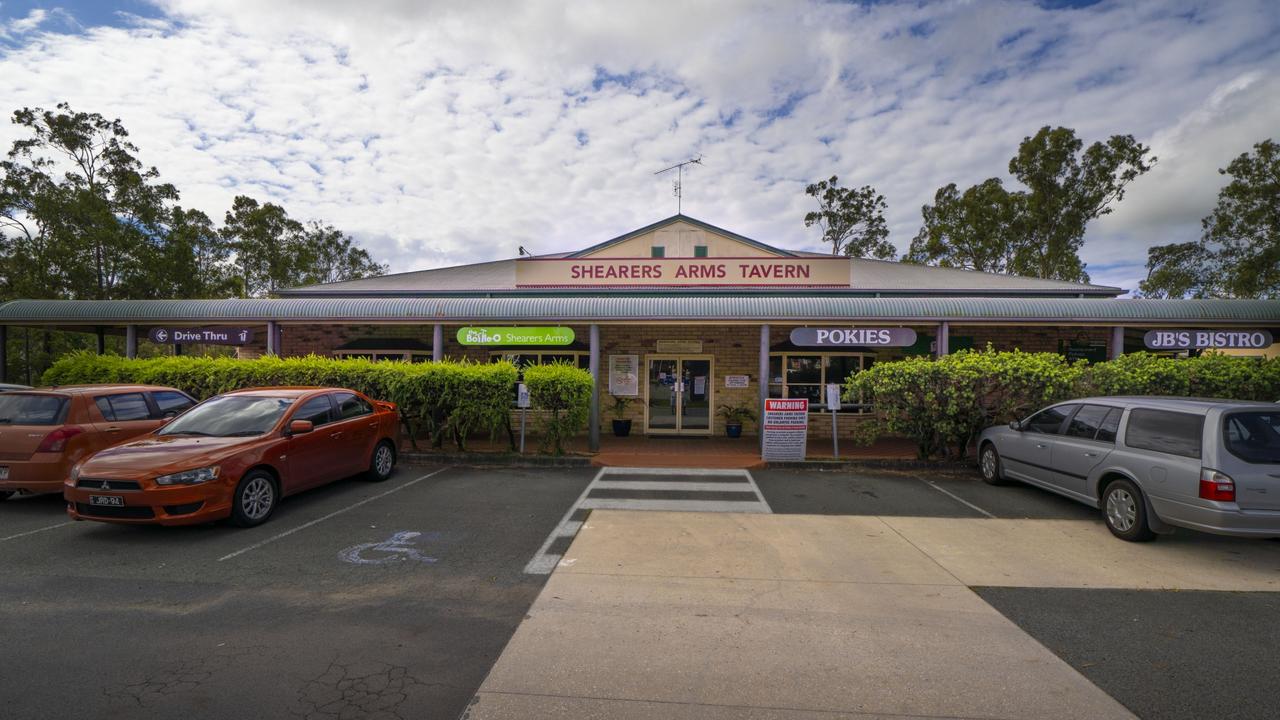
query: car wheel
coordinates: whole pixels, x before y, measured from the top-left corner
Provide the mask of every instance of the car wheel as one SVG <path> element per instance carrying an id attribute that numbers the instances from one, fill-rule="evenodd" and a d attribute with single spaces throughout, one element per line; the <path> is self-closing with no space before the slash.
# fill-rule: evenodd
<path id="1" fill-rule="evenodd" d="M 1121 539 L 1132 542 L 1143 542 L 1153 540 L 1156 536 L 1149 526 L 1145 504 L 1142 494 L 1134 482 L 1124 479 L 1118 479 L 1107 485 L 1102 496 L 1101 506 L 1105 523 L 1112 534 Z"/>
<path id="2" fill-rule="evenodd" d="M 370 467 L 367 473 L 369 479 L 378 482 L 385 481 L 390 477 L 396 461 L 394 448 L 390 442 L 384 440 L 376 446 L 372 456 Z"/>
<path id="3" fill-rule="evenodd" d="M 241 527 L 251 527 L 259 525 L 266 521 L 274 511 L 277 503 L 278 492 L 273 477 L 264 471 L 255 471 L 246 475 L 237 486 L 234 496 L 232 518 L 233 523 Z"/>
<path id="4" fill-rule="evenodd" d="M 991 485 L 1001 485 L 1005 483 L 1002 470 L 1000 457 L 993 443 L 987 443 L 982 447 L 979 457 L 979 466 L 982 478 L 987 483 Z"/>

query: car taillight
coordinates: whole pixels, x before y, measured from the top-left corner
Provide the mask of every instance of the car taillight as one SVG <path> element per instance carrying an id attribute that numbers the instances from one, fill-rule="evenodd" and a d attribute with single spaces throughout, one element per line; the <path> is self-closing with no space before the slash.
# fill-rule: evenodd
<path id="1" fill-rule="evenodd" d="M 1235 487 L 1233 479 L 1221 472 L 1208 468 L 1202 468 L 1199 484 L 1199 498 L 1217 501 L 1235 502 Z"/>
<path id="2" fill-rule="evenodd" d="M 62 452 L 65 448 L 67 441 L 71 438 L 84 432 L 82 428 L 75 426 L 67 426 L 55 430 L 46 436 L 37 448 L 35 452 Z"/>

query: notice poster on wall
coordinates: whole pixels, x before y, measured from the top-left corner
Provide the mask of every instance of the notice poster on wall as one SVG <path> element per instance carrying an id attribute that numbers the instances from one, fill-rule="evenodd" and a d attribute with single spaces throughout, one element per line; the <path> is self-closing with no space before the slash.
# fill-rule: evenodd
<path id="1" fill-rule="evenodd" d="M 807 426 L 809 417 L 808 408 L 808 399 L 766 399 L 762 426 L 764 434 L 762 456 L 765 461 L 803 461 L 806 457 Z"/>
<path id="2" fill-rule="evenodd" d="M 609 377 L 608 384 L 610 394 L 619 397 L 633 397 L 638 396 L 638 355 L 609 355 Z"/>
<path id="3" fill-rule="evenodd" d="M 725 375 L 725 388 L 748 388 L 750 383 L 750 375 Z"/>

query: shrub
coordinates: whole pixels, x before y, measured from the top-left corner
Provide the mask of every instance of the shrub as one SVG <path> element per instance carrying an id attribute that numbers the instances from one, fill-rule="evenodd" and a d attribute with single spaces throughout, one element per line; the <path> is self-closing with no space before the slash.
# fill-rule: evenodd
<path id="1" fill-rule="evenodd" d="M 589 419 L 592 388 L 592 378 L 588 372 L 567 363 L 556 363 L 527 367 L 524 372 L 524 380 L 529 392 L 531 404 L 536 408 L 546 411 L 543 420 L 542 451 L 564 454 L 563 441 L 571 437 L 584 428 Z"/>

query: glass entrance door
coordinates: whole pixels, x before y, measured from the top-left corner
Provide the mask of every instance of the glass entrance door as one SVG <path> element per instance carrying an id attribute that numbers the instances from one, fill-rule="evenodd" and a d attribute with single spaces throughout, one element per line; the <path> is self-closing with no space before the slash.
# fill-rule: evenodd
<path id="1" fill-rule="evenodd" d="M 647 357 L 646 410 L 646 432 L 657 434 L 667 433 L 710 434 L 712 427 L 713 391 L 711 357 Z"/>

